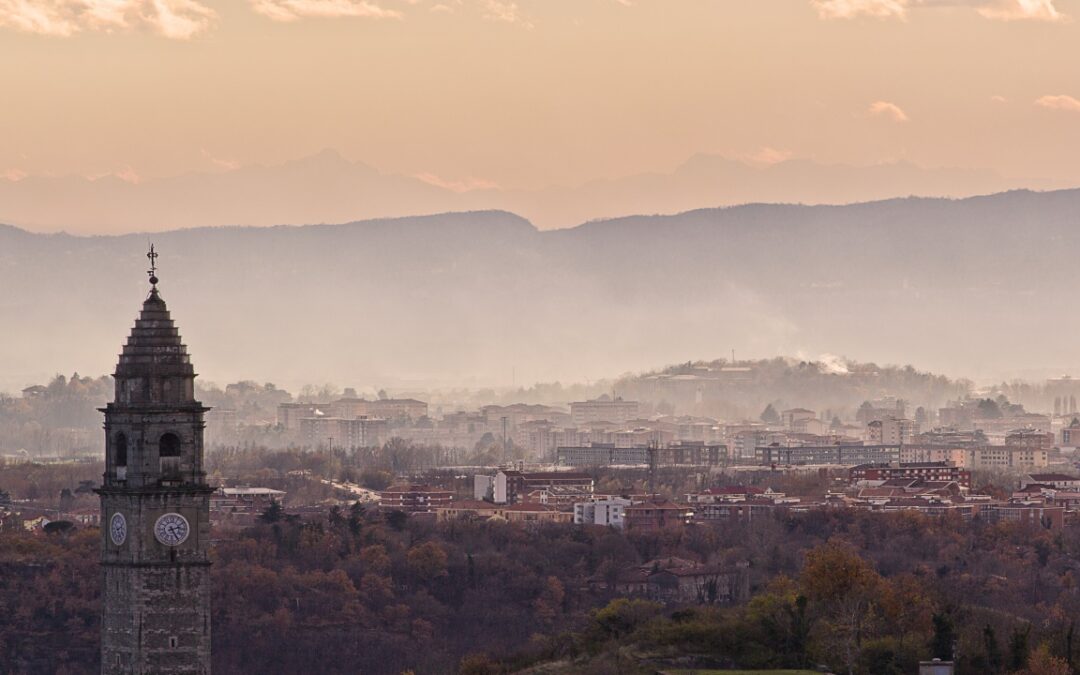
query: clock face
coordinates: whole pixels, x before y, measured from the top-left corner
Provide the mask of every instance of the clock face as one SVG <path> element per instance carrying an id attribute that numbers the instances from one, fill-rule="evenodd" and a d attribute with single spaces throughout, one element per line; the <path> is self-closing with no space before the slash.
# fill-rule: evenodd
<path id="1" fill-rule="evenodd" d="M 109 531 L 110 539 L 114 545 L 119 546 L 125 542 L 127 533 L 127 526 L 126 519 L 122 513 L 117 512 L 110 518 Z"/>
<path id="2" fill-rule="evenodd" d="M 184 542 L 188 537 L 190 533 L 190 529 L 188 521 L 181 515 L 176 513 L 166 513 L 158 518 L 154 527 L 154 534 L 158 541 L 167 546 L 177 546 Z"/>

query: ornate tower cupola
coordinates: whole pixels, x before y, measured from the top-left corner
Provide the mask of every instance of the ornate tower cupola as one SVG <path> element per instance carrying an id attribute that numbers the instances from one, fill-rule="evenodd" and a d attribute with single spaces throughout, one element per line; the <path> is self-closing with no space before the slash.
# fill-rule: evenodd
<path id="1" fill-rule="evenodd" d="M 203 674 L 210 672 L 209 508 L 208 499 L 213 490 L 205 484 L 203 438 L 205 408 L 194 397 L 194 369 L 178 331 L 157 288 L 156 253 L 151 246 L 150 291 L 121 354 L 115 373 L 115 399 L 105 407 L 106 468 L 101 489 L 103 590 L 102 673 L 176 673 Z"/>

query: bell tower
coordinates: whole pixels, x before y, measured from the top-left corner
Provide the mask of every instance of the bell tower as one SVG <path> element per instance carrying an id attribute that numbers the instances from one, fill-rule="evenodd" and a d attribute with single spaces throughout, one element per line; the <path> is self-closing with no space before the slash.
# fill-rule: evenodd
<path id="1" fill-rule="evenodd" d="M 193 397 L 195 373 L 190 358 L 157 287 L 156 254 L 152 246 L 149 253 L 151 289 L 115 367 L 115 399 L 105 407 L 106 466 L 100 490 L 102 523 L 103 609 L 101 657 L 103 674 L 209 674 L 210 668 L 209 496 L 214 490 L 205 483 L 203 437 L 205 407 Z"/>

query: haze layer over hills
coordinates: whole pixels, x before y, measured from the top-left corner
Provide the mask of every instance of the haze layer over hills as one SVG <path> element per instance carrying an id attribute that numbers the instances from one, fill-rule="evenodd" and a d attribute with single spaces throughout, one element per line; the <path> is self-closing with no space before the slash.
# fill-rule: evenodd
<path id="1" fill-rule="evenodd" d="M 507 210 L 527 218 L 540 229 L 570 227 L 589 220 L 637 214 L 677 213 L 692 209 L 756 202 L 787 203 L 846 203 L 909 195 L 963 197 L 1021 187 L 1035 188 L 1066 187 L 1049 181 L 1008 179 L 992 171 L 973 169 L 927 169 L 904 161 L 867 166 L 826 165 L 803 159 L 738 160 L 712 155 L 696 155 L 672 171 L 641 174 L 610 180 L 597 180 L 573 187 L 554 186 L 536 190 L 504 189 L 484 181 L 448 182 L 431 175 L 413 176 L 385 173 L 359 162 L 350 162 L 330 149 L 316 155 L 276 166 L 248 166 L 215 173 L 192 173 L 175 177 L 140 181 L 135 176 L 90 178 L 78 176 L 28 177 L 17 180 L 0 179 L 0 221 L 38 231 L 62 231 L 87 234 L 140 232 L 204 226 L 332 223 L 363 219 L 472 210 Z"/>
<path id="2" fill-rule="evenodd" d="M 1058 374 L 1079 363 L 1075 337 L 1080 327 L 1072 302 L 1080 273 L 1080 190 L 1044 193 L 1014 192 L 963 200 L 901 199 L 847 206 L 750 206 L 591 222 L 571 229 L 543 232 L 511 213 L 492 211 L 302 227 L 190 229 L 152 235 L 160 254 L 161 289 L 205 380 L 222 382 L 251 377 L 289 386 L 326 381 L 348 386 L 472 386 L 595 379 L 669 363 L 724 356 L 751 357 L 833 353 L 864 361 L 906 364 L 953 376 L 996 379 L 1018 373 Z M 60 372 L 107 373 L 145 295 L 146 234 L 106 237 L 35 234 L 0 226 L 0 361 L 9 364 L 0 378 L 0 390 L 12 391 Z"/>

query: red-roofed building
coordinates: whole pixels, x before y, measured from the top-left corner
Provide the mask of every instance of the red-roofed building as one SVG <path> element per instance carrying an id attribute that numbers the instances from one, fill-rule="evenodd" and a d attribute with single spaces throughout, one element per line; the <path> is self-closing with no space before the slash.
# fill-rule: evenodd
<path id="1" fill-rule="evenodd" d="M 455 520 L 460 518 L 499 519 L 514 523 L 540 523 L 544 522 L 561 523 L 572 523 L 574 514 L 539 504 L 525 504 L 503 505 L 482 501 L 468 500 L 437 508 L 435 512 L 439 521 Z"/>
<path id="2" fill-rule="evenodd" d="M 1059 490 L 1080 490 L 1080 478 L 1066 474 L 1058 473 L 1031 473 L 1021 477 L 1021 488 L 1025 488 L 1032 484 L 1044 485 Z"/>
<path id="3" fill-rule="evenodd" d="M 626 507 L 623 512 L 624 527 L 629 532 L 653 532 L 680 529 L 688 523 L 693 515 L 693 509 L 688 506 L 660 500 L 654 500 Z"/>

